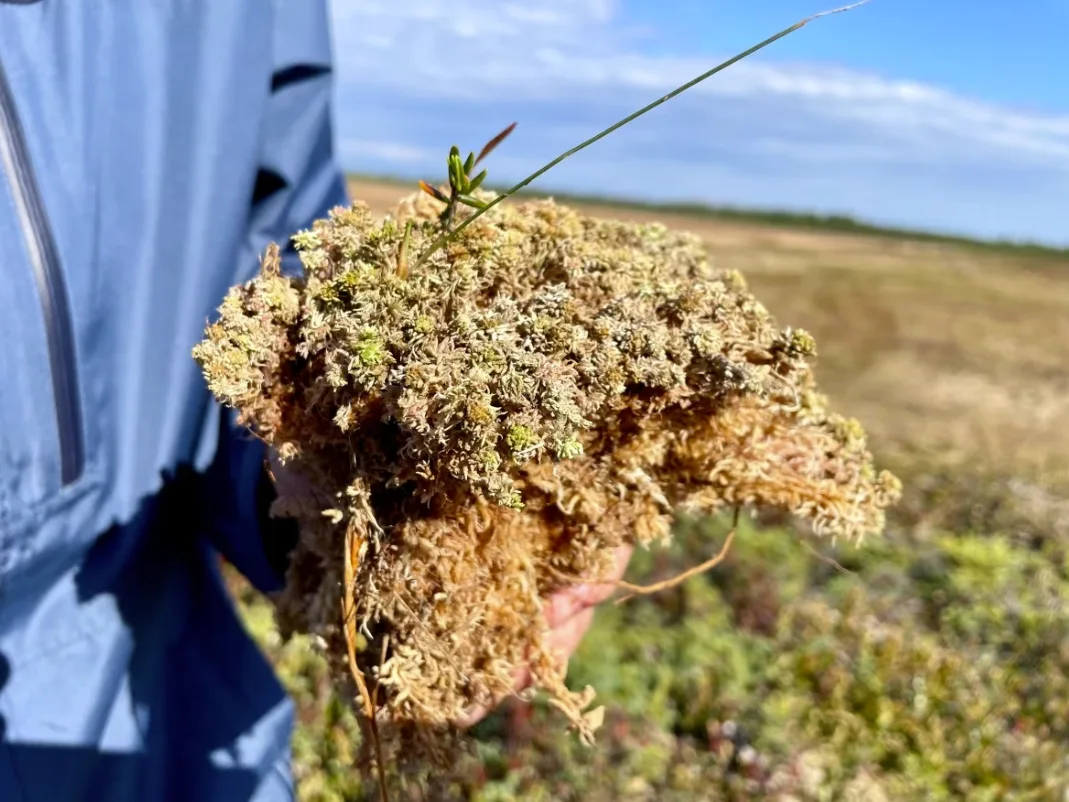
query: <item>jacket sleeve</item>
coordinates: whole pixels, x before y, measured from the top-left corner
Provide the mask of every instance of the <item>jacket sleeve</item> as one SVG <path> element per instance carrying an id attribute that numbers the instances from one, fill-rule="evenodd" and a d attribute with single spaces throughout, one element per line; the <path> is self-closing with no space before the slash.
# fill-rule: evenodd
<path id="1" fill-rule="evenodd" d="M 247 240 L 239 281 L 253 277 L 266 246 L 275 241 L 282 247 L 285 271 L 299 271 L 299 262 L 289 238 L 336 206 L 349 204 L 343 176 L 335 160 L 332 126 L 332 60 L 328 14 L 325 0 L 276 0 L 275 56 L 259 168 L 252 199 Z M 218 409 L 218 443 L 212 463 L 203 476 L 211 537 L 216 548 L 262 593 L 282 589 L 288 553 L 297 540 L 293 522 L 268 518 L 267 508 L 274 497 L 273 487 L 265 472 L 265 446 L 235 425 L 232 413 Z"/>

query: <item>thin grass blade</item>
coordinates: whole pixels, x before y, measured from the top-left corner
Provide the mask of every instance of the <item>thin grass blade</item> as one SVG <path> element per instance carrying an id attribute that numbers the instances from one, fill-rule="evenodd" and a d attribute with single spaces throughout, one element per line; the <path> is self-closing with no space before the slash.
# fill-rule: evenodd
<path id="1" fill-rule="evenodd" d="M 502 193 L 450 231 L 443 232 L 421 255 L 416 266 L 420 266 L 432 255 L 482 215 L 502 201 L 524 188 L 565 160 L 673 98 L 720 72 L 820 18 L 849 11 L 867 4 L 871 0 L 861 0 L 852 4 L 811 15 L 716 66 L 614 124 L 560 155 L 511 188 Z M 516 127 L 514 122 L 486 145 L 477 160 L 476 164 L 505 138 Z"/>

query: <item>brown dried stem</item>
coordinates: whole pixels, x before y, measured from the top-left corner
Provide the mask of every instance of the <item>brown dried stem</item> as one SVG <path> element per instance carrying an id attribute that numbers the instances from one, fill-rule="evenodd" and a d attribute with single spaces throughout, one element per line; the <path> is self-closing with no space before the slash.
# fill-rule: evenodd
<path id="1" fill-rule="evenodd" d="M 370 733 L 375 752 L 380 785 L 380 797 L 383 802 L 389 802 L 385 763 L 377 726 L 375 705 L 368 690 L 366 682 L 356 660 L 356 620 L 353 590 L 355 583 L 356 562 L 359 558 L 360 543 L 353 533 L 353 528 L 350 524 L 346 530 L 344 564 L 344 596 L 342 600 L 342 621 L 347 650 L 349 668 L 363 703 L 367 729 Z"/>
<path id="2" fill-rule="evenodd" d="M 618 587 L 631 591 L 628 595 L 620 598 L 614 603 L 621 604 L 637 595 L 649 595 L 672 588 L 695 576 L 710 570 L 725 559 L 736 534 L 738 521 L 738 508 L 736 508 L 732 526 L 720 551 L 715 556 L 704 562 L 685 571 L 670 579 L 644 586 L 630 583 L 621 580 L 615 583 Z"/>

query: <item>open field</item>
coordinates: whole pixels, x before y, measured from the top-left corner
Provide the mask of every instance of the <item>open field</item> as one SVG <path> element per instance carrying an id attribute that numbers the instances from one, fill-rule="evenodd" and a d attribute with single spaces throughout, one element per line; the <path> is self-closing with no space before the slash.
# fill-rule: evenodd
<path id="1" fill-rule="evenodd" d="M 787 220 L 776 221 L 609 204 L 586 209 L 608 217 L 655 220 L 702 235 L 716 264 L 740 270 L 781 323 L 809 329 L 819 345 L 818 377 L 837 408 L 864 421 L 877 457 L 904 478 L 907 496 L 883 539 L 857 549 L 807 543 L 771 522 L 744 528 L 729 563 L 662 596 L 605 608 L 571 669 L 572 682 L 595 684 L 611 711 L 601 745 L 589 753 L 557 730 L 557 720 L 537 706 L 504 712 L 480 726 L 480 750 L 460 799 L 502 799 L 1063 800 L 1069 795 L 1069 534 L 1069 254 L 1041 249 L 977 245 Z M 303 800 L 363 800 L 350 767 L 355 733 L 305 644 L 278 645 L 265 604 L 241 589 L 244 613 L 299 703 L 302 724 L 294 746 Z M 688 533 L 701 529 L 722 537 L 722 521 L 685 525 L 671 554 L 637 557 L 632 577 L 664 577 L 708 555 Z M 353 183 L 352 194 L 382 212 L 410 189 L 381 181 Z"/>

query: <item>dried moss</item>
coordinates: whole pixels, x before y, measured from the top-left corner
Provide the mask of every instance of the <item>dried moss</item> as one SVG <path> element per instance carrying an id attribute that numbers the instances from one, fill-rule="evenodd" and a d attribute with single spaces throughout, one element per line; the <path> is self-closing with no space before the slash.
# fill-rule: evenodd
<path id="1" fill-rule="evenodd" d="M 806 332 L 780 328 L 737 274 L 712 268 L 698 238 L 662 227 L 596 220 L 548 201 L 494 207 L 416 270 L 406 268 L 437 234 L 437 205 L 417 195 L 402 202 L 393 216 L 377 221 L 362 204 L 340 210 L 294 238 L 306 271 L 300 278 L 281 275 L 277 248 L 267 252 L 259 277 L 231 291 L 195 354 L 216 397 L 233 408 L 314 491 L 296 494 L 283 487 L 275 513 L 299 518 L 303 532 L 278 609 L 282 630 L 322 636 L 341 680 L 347 675 L 340 608 L 347 561 L 353 567 L 355 615 L 364 647 L 356 659 L 377 693 L 382 726 L 431 750 L 471 706 L 492 704 L 510 692 L 516 667 L 530 663 L 535 681 L 588 741 L 598 718 L 587 711 L 593 692 L 569 692 L 544 639 L 543 600 L 553 591 L 606 571 L 617 545 L 667 539 L 674 515 L 746 504 L 789 512 L 823 534 L 855 539 L 882 530 L 885 509 L 899 497 L 898 480 L 873 468 L 861 426 L 829 411 L 812 378 L 815 343 Z M 406 220 L 414 224 L 402 254 Z"/>

